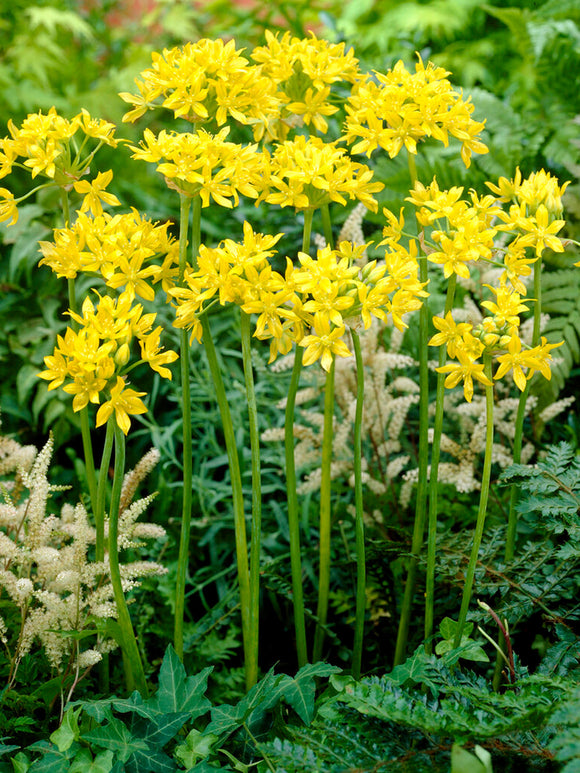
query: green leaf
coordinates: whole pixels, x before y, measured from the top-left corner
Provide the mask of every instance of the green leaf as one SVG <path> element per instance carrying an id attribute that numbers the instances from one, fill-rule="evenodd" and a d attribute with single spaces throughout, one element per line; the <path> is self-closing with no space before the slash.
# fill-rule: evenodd
<path id="1" fill-rule="evenodd" d="M 453 744 L 451 755 L 451 773 L 492 773 L 491 756 L 486 750 L 479 746 L 475 745 L 475 756 L 457 744 Z"/>
<path id="2" fill-rule="evenodd" d="M 114 762 L 114 753 L 108 750 L 101 752 L 93 759 L 91 752 L 87 749 L 81 749 L 75 757 L 70 768 L 70 773 L 110 773 Z"/>
<path id="3" fill-rule="evenodd" d="M 212 748 L 219 739 L 217 735 L 209 734 L 203 734 L 196 729 L 192 729 L 187 736 L 184 743 L 175 748 L 175 755 L 180 762 L 188 769 L 192 767 L 199 761 L 208 757 L 212 750 Z"/>
<path id="4" fill-rule="evenodd" d="M 187 677 L 184 666 L 171 645 L 166 650 L 160 671 L 158 692 L 147 704 L 162 712 L 188 712 L 192 720 L 210 710 L 212 703 L 204 696 L 207 689 L 207 679 L 213 668 L 208 667 L 196 675 Z"/>
<path id="5" fill-rule="evenodd" d="M 12 764 L 14 773 L 28 773 L 30 766 L 30 762 L 27 756 L 22 752 L 20 752 L 13 757 L 12 757 L 10 761 Z M 14 747 L 15 749 L 20 747 Z"/>
<path id="6" fill-rule="evenodd" d="M 105 726 L 96 728 L 82 735 L 82 740 L 112 751 L 116 752 L 118 757 L 121 762 L 126 762 L 133 753 L 148 751 L 148 744 L 143 739 L 135 738 L 125 724 L 121 721 L 113 717 L 109 721 Z"/>
<path id="7" fill-rule="evenodd" d="M 310 724 L 315 714 L 314 703 L 316 686 L 315 677 L 324 677 L 341 672 L 340 668 L 323 663 L 307 664 L 300 669 L 294 678 L 284 674 L 276 687 L 271 693 L 268 699 L 268 709 L 281 699 L 285 700 L 296 712 L 305 724 Z"/>
<path id="8" fill-rule="evenodd" d="M 34 761 L 28 770 L 28 773 L 68 773 L 70 766 L 70 761 L 76 754 L 79 747 L 76 743 L 63 752 L 59 751 L 54 745 L 43 740 L 28 747 L 28 751 L 39 751 L 43 756 L 39 759 Z"/>
<path id="9" fill-rule="evenodd" d="M 67 711 L 59 728 L 50 735 L 50 739 L 57 747 L 60 752 L 65 751 L 71 747 L 74 742 L 79 740 L 80 734 L 78 723 L 78 717 L 82 709 L 80 706 L 78 709 L 69 708 Z"/>

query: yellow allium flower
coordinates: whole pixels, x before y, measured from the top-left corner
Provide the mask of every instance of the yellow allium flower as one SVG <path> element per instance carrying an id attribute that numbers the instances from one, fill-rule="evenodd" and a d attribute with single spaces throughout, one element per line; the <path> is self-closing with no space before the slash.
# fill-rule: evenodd
<path id="1" fill-rule="evenodd" d="M 152 54 L 152 66 L 141 73 L 135 81 L 140 94 L 120 93 L 121 98 L 135 107 L 125 115 L 122 120 L 133 122 L 149 110 L 160 107 L 171 110 L 175 117 L 203 123 L 211 121 L 221 127 L 231 118 L 243 124 L 263 125 L 278 116 L 279 104 L 275 83 L 263 74 L 260 67 L 253 65 L 236 49 L 234 40 L 228 41 L 203 39 L 196 42 Z"/>
<path id="2" fill-rule="evenodd" d="M 445 380 L 445 388 L 453 388 L 463 381 L 464 394 L 465 398 L 468 402 L 472 401 L 474 389 L 473 380 L 474 378 L 481 383 L 488 386 L 493 384 L 484 373 L 484 365 L 473 359 L 463 351 L 458 348 L 457 353 L 458 363 L 450 363 L 436 369 L 439 372 L 448 374 Z"/>
<path id="3" fill-rule="evenodd" d="M 514 291 L 512 287 L 502 285 L 496 288 L 489 285 L 484 285 L 492 291 L 496 297 L 496 302 L 488 301 L 481 302 L 481 305 L 493 314 L 496 326 L 500 329 L 506 326 L 518 326 L 520 322 L 519 313 L 529 310 L 527 306 L 521 302 L 520 294 Z"/>
<path id="4" fill-rule="evenodd" d="M 430 63 L 425 67 L 420 57 L 413 74 L 409 73 L 401 60 L 386 74 L 375 73 L 376 81 L 359 81 L 355 86 L 346 106 L 347 114 L 344 139 L 350 144 L 354 143 L 352 152 L 370 154 L 380 146 L 393 158 L 405 147 L 409 153 L 416 154 L 417 143 L 431 137 L 447 146 L 449 134 L 461 141 L 461 155 L 465 165 L 470 166 L 471 153 L 485 153 L 489 151 L 479 138 L 485 124 L 472 119 L 473 106 L 469 99 L 464 100 L 461 93 L 453 90 L 447 78 L 448 72 Z"/>
<path id="5" fill-rule="evenodd" d="M 172 373 L 165 365 L 173 362 L 178 359 L 178 354 L 171 350 L 163 352 L 163 348 L 160 344 L 160 338 L 163 328 L 159 325 L 155 330 L 140 339 L 141 356 L 143 360 L 147 362 L 152 369 L 158 373 L 162 378 L 172 379 Z"/>
<path id="6" fill-rule="evenodd" d="M 344 82 L 351 84 L 361 78 L 357 60 L 350 48 L 346 53 L 344 43 L 334 44 L 319 39 L 311 32 L 309 38 L 300 39 L 287 32 L 282 36 L 266 31 L 266 45 L 255 48 L 251 57 L 261 65 L 261 72 L 277 86 L 281 104 L 280 120 L 267 126 L 268 132 L 279 140 L 284 139 L 295 118 L 324 134 L 328 129 L 326 117 L 334 114 L 338 110 L 332 90 L 334 84 Z"/>
<path id="7" fill-rule="evenodd" d="M 444 318 L 434 316 L 432 320 L 434 327 L 439 331 L 429 340 L 428 344 L 432 346 L 438 346 L 445 344 L 450 357 L 455 358 L 458 344 L 462 343 L 464 335 L 472 330 L 472 325 L 468 323 L 456 323 L 453 319 L 451 311 L 448 311 Z"/>
<path id="8" fill-rule="evenodd" d="M 201 129 L 196 133 L 169 133 L 163 130 L 156 136 L 148 128 L 144 132 L 144 138 L 139 147 L 133 147 L 133 158 L 157 164 L 157 171 L 164 176 L 169 186 L 188 196 L 200 195 L 203 207 L 209 206 L 211 199 L 221 206 L 231 208 L 239 204 L 239 194 L 256 199 L 264 186 L 266 157 L 254 145 L 244 146 L 226 140 L 230 128 L 225 127 L 218 134 L 213 135 Z"/>
<path id="9" fill-rule="evenodd" d="M 501 378 L 511 370 L 513 373 L 513 379 L 520 391 L 524 391 L 527 379 L 533 375 L 533 369 L 526 378 L 523 368 L 532 368 L 539 361 L 535 360 L 532 350 L 522 350 L 522 344 L 518 334 L 512 334 L 508 344 L 506 353 L 498 356 L 497 360 L 500 364 L 494 376 L 495 381 Z"/>
<path id="10" fill-rule="evenodd" d="M 120 376 L 117 376 L 116 384 L 111 388 L 109 400 L 101 405 L 97 413 L 96 420 L 96 427 L 105 424 L 114 412 L 116 423 L 126 436 L 130 427 L 131 422 L 129 416 L 147 413 L 147 408 L 140 398 L 146 394 L 126 387 L 124 379 Z"/>
<path id="11" fill-rule="evenodd" d="M 268 186 L 257 201 L 265 200 L 269 203 L 304 209 L 316 208 L 334 201 L 346 206 L 347 200 L 359 200 L 368 208 L 376 213 L 378 205 L 372 194 L 381 190 L 385 186 L 379 182 L 371 182 L 374 173 L 365 165 L 353 162 L 344 149 L 338 147 L 337 143 L 325 143 L 322 139 L 315 137 L 307 138 L 301 135 L 292 140 L 286 141 L 276 147 L 270 160 Z"/>
<path id="12" fill-rule="evenodd" d="M 107 192 L 106 189 L 112 180 L 113 174 L 112 170 L 102 173 L 98 173 L 96 178 L 90 181 L 85 180 L 77 181 L 73 184 L 75 190 L 79 193 L 84 194 L 84 198 L 81 207 L 81 212 L 85 212 L 89 210 L 95 215 L 101 215 L 103 210 L 101 201 L 114 207 L 121 204 L 115 195 Z"/>
<path id="13" fill-rule="evenodd" d="M 543 203 L 538 206 L 534 215 L 526 215 L 526 204 L 522 203 L 510 208 L 509 214 L 502 217 L 508 225 L 509 229 L 516 228 L 524 234 L 520 240 L 520 245 L 535 248 L 537 258 L 541 256 L 545 248 L 551 249 L 555 252 L 563 252 L 564 248 L 561 241 L 556 235 L 565 225 L 565 220 L 551 219 L 547 208 Z"/>
<path id="14" fill-rule="evenodd" d="M 329 372 L 334 356 L 349 357 L 351 353 L 342 338 L 345 332 L 345 326 L 331 328 L 330 321 L 325 315 L 314 321 L 314 333 L 310 335 L 305 336 L 298 344 L 305 349 L 303 360 L 303 364 L 307 366 L 320 359 L 323 370 Z"/>
<path id="15" fill-rule="evenodd" d="M 10 221 L 7 225 L 13 225 L 17 223 L 19 216 L 16 201 L 12 192 L 4 188 L 0 188 L 0 222 Z"/>

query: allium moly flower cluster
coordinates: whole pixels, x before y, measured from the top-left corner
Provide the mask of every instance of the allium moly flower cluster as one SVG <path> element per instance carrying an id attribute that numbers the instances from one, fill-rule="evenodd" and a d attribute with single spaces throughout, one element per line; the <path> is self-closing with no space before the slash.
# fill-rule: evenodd
<path id="1" fill-rule="evenodd" d="M 553 214 L 561 211 L 561 196 L 566 186 L 559 186 L 555 178 L 542 171 L 522 181 L 519 170 L 514 180 L 500 179 L 498 185 L 487 184 L 499 197 L 487 196 L 480 198 L 471 190 L 468 201 L 462 199 L 463 188 L 441 191 L 435 180 L 427 187 L 417 183 L 408 200 L 417 207 L 417 219 L 425 230 L 423 238 L 431 241 L 427 257 L 432 262 L 442 265 L 445 278 L 455 275 L 465 279 L 471 275 L 468 264 L 472 265 L 477 261 L 489 261 L 503 267 L 498 286 L 486 285 L 492 298 L 480 302 L 487 315 L 476 325 L 466 322 L 456 322 L 451 311 L 443 317 L 433 317 L 433 323 L 437 331 L 429 343 L 433 346 L 445 345 L 449 356 L 455 360 L 437 369 L 446 375 L 445 386 L 451 388 L 462 382 L 466 401 L 472 401 L 475 380 L 487 386 L 491 385 L 490 377 L 484 372 L 483 355 L 488 354 L 498 364 L 492 379 L 498 380 L 511 372 L 516 386 L 523 392 L 528 381 L 538 370 L 545 378 L 550 379 L 551 350 L 560 344 L 548 343 L 544 337 L 533 346 L 526 344 L 519 332 L 523 314 L 531 309 L 526 302 L 527 287 L 523 279 L 531 274 L 531 265 L 540 259 L 546 247 L 558 252 L 564 251 L 561 241 L 556 235 L 565 224 Z M 385 232 L 387 243 L 396 243 L 405 224 L 392 216 Z M 494 247 L 494 236 L 501 231 L 507 232 L 509 243 L 501 250 Z M 500 204 L 516 200 L 507 213 Z"/>
<path id="2" fill-rule="evenodd" d="M 447 146 L 451 135 L 461 141 L 461 156 L 465 165 L 469 168 L 472 153 L 485 153 L 489 151 L 479 137 L 485 124 L 472 118 L 473 104 L 453 88 L 447 77 L 450 73 L 429 63 L 426 67 L 420 57 L 413 73 L 409 73 L 401 60 L 387 73 L 374 72 L 374 77 L 358 81 L 355 85 L 346 107 L 347 115 L 344 138 L 352 147 L 352 153 L 366 153 L 369 157 L 379 146 L 393 158 L 405 147 L 410 154 L 417 154 L 417 143 L 432 138 Z"/>
<path id="3" fill-rule="evenodd" d="M 103 143 L 116 148 L 117 142 L 114 136 L 115 125 L 103 120 L 95 119 L 84 109 L 70 120 L 59 115 L 53 106 L 46 115 L 41 112 L 29 115 L 18 128 L 10 119 L 7 124 L 11 135 L 0 140 L 0 178 L 7 177 L 15 167 L 28 169 L 33 179 L 39 176 L 60 187 L 72 186 L 85 174 L 95 153 Z M 12 192 L 0 187 L 0 222 L 7 221 L 12 225 L 18 221 L 18 203 L 27 198 L 30 193 L 16 200 Z"/>
<path id="4" fill-rule="evenodd" d="M 142 72 L 136 82 L 140 94 L 120 93 L 121 98 L 134 108 L 124 115 L 123 120 L 133 122 L 150 110 L 161 107 L 171 110 L 176 118 L 184 118 L 195 123 L 215 122 L 218 127 L 222 126 L 231 118 L 243 124 L 254 124 L 263 125 L 278 115 L 279 99 L 276 95 L 276 84 L 270 77 L 266 77 L 259 66 L 253 65 L 242 54 L 243 50 L 237 50 L 234 39 L 229 41 L 202 39 L 202 40 L 152 54 L 152 66 Z"/>
<path id="5" fill-rule="evenodd" d="M 276 125 L 267 126 L 268 133 L 275 135 L 278 140 L 284 140 L 291 127 L 298 122 L 325 134 L 328 129 L 327 117 L 333 115 L 339 110 L 332 89 L 335 84 L 354 84 L 361 76 L 357 60 L 354 56 L 352 49 L 345 51 L 345 43 L 334 44 L 318 39 L 312 31 L 309 38 L 300 39 L 287 32 L 282 36 L 266 31 L 266 45 L 255 48 L 251 55 L 252 59 L 261 65 L 262 73 L 275 83 L 281 104 L 279 119 Z"/>
<path id="6" fill-rule="evenodd" d="M 64 336 L 58 336 L 54 353 L 44 358 L 47 369 L 38 375 L 49 382 L 49 391 L 64 384 L 64 391 L 73 395 L 73 411 L 80 411 L 90 403 L 100 404 L 96 420 L 97 427 L 103 424 L 114 414 L 118 426 L 127 434 L 131 424 L 129 416 L 145 413 L 147 409 L 141 398 L 145 395 L 129 387 L 125 373 L 131 354 L 130 347 L 135 338 L 139 343 L 141 359 L 162 377 L 172 378 L 171 371 L 166 366 L 179 356 L 171 350 L 164 351 L 160 343 L 161 326 L 154 328 L 155 313 L 144 314 L 142 304 L 134 304 L 130 293 L 126 291 L 114 299 L 109 296 L 99 297 L 96 307 L 88 296 L 83 303 L 82 316 L 70 311 L 72 319 L 80 325 L 78 330 L 68 327 Z M 108 398 L 101 404 L 103 394 Z"/>
<path id="7" fill-rule="evenodd" d="M 264 236 L 255 234 L 250 225 L 245 223 L 243 244 L 226 240 L 216 248 L 200 247 L 198 269 L 186 271 L 185 279 L 186 287 L 170 291 L 177 303 L 176 326 L 193 330 L 191 335 L 201 341 L 202 330 L 199 318 L 216 296 L 221 304 L 236 303 L 247 313 L 258 315 L 254 336 L 263 340 L 271 339 L 270 362 L 279 354 L 288 354 L 294 342 L 305 348 L 304 363 L 308 365 L 320 359 L 323 368 L 328 370 L 334 356 L 350 356 L 350 351 L 343 340 L 347 324 L 360 318 L 365 328 L 369 327 L 373 316 L 391 322 L 398 328 L 404 327 L 403 315 L 420 307 L 422 300 L 427 294 L 419 280 L 417 258 L 400 248 L 389 252 L 381 262 L 363 263 L 364 245 L 357 246 L 345 241 L 335 251 L 328 247 L 318 250 L 316 258 L 304 253 L 298 255 L 299 265 L 294 265 L 288 258 L 284 276 L 271 268 L 269 259 L 274 253 L 273 247 L 281 236 Z"/>
<path id="8" fill-rule="evenodd" d="M 5 595 L 2 620 L 3 640 L 12 664 L 11 678 L 14 678 L 19 663 L 38 640 L 44 650 L 51 668 L 61 674 L 69 667 L 84 669 L 99 661 L 103 653 L 115 648 L 116 644 L 99 633 L 94 622 L 116 617 L 116 607 L 108 574 L 108 562 L 96 563 L 90 559 L 96 536 L 82 504 L 63 506 L 59 515 L 50 512 L 50 498 L 53 491 L 63 489 L 49 484 L 48 475 L 53 445 L 52 437 L 36 457 L 28 471 L 21 471 L 21 486 L 3 486 L 4 496 L 0 508 L 0 585 Z M 141 544 L 143 538 L 159 538 L 165 533 L 161 527 L 136 521 L 151 498 L 147 497 L 126 506 L 120 520 L 119 545 L 135 547 Z M 164 568 L 155 562 L 136 561 L 122 566 L 121 571 L 125 589 L 135 587 L 143 576 L 164 573 Z M 95 631 L 95 638 L 70 634 Z M 149 462 L 140 472 L 140 480 L 151 467 Z M 21 456 L 18 448 L 12 448 L 15 458 Z M 128 485 L 134 493 L 136 484 L 133 479 Z M 5 447 L 4 438 L 0 438 L 0 446 Z"/>
<path id="9" fill-rule="evenodd" d="M 266 162 L 265 156 L 258 150 L 256 145 L 244 146 L 228 141 L 229 127 L 224 127 L 218 134 L 213 135 L 201 128 L 195 133 L 169 133 L 163 130 L 156 136 L 147 128 L 144 132 L 144 138 L 139 147 L 133 147 L 133 158 L 157 164 L 157 171 L 165 177 L 168 186 L 189 197 L 200 195 L 203 207 L 209 207 L 211 200 L 224 207 L 231 208 L 239 204 L 239 194 L 256 199 L 263 188 L 263 179 Z"/>
<path id="10" fill-rule="evenodd" d="M 364 164 L 353 162 L 347 152 L 335 143 L 326 143 L 320 138 L 299 136 L 276 145 L 265 169 L 267 176 L 259 201 L 263 200 L 282 207 L 292 206 L 298 209 L 315 209 L 332 202 L 337 202 L 345 206 L 349 200 L 358 200 L 374 212 L 379 208 L 373 194 L 385 188 L 381 182 L 371 182 L 374 172 Z"/>

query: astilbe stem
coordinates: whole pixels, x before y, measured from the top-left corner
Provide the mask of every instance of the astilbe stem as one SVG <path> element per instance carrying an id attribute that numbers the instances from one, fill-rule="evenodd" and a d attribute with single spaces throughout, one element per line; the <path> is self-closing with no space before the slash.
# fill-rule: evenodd
<path id="1" fill-rule="evenodd" d="M 313 663 L 321 660 L 328 611 L 330 580 L 331 546 L 331 472 L 334 408 L 334 385 L 335 361 L 334 357 L 326 376 L 324 395 L 324 419 L 321 470 L 320 501 L 319 550 L 319 580 L 317 614 L 317 624 L 315 635 L 313 653 Z"/>
<path id="2" fill-rule="evenodd" d="M 357 574 L 356 595 L 355 630 L 352 661 L 352 674 L 355 679 L 359 679 L 361 674 L 362 655 L 366 606 L 366 570 L 363 510 L 362 463 L 362 431 L 364 396 L 364 366 L 359 336 L 357 332 L 351 329 L 352 342 L 356 361 L 357 391 L 354 427 L 354 446 L 353 450 L 355 491 L 355 523 Z"/>
<path id="3" fill-rule="evenodd" d="M 485 385 L 486 403 L 486 437 L 484 461 L 482 476 L 479 506 L 469 563 L 466 574 L 457 629 L 455 634 L 454 647 L 460 646 L 470 603 L 476 567 L 484 529 L 489 494 L 492 458 L 494 428 L 493 423 L 493 407 L 494 401 L 493 384 Z M 491 365 L 491 354 L 483 353 L 484 373 L 491 383 L 492 378 Z"/>
<path id="4" fill-rule="evenodd" d="M 125 465 L 125 437 L 112 415 L 108 422 L 114 424 L 115 449 L 114 472 L 109 519 L 109 561 L 111 581 L 117 612 L 117 616 L 121 637 L 121 645 L 128 691 L 138 690 L 144 698 L 148 693 L 144 670 L 122 585 L 119 562 L 118 547 L 119 508 Z"/>
<path id="5" fill-rule="evenodd" d="M 438 473 L 439 469 L 441 439 L 444 414 L 445 374 L 439 372 L 437 376 L 436 401 L 429 481 L 428 538 L 425 613 L 425 649 L 427 654 L 431 654 L 434 618 L 435 573 L 437 530 Z M 448 284 L 444 312 L 444 316 L 452 310 L 455 293 L 456 283 L 456 274 L 452 274 Z M 446 345 L 441 345 L 439 349 L 439 367 L 443 367 L 446 363 Z"/>
<path id="6" fill-rule="evenodd" d="M 429 454 L 428 431 L 429 418 L 428 414 L 429 402 L 428 353 L 429 308 L 426 300 L 424 300 L 419 311 L 419 422 L 418 483 L 410 562 L 408 568 L 395 649 L 394 664 L 398 665 L 404 660 L 412 607 L 417 569 L 423 542 L 426 513 L 427 485 Z M 427 259 L 424 255 L 418 257 L 419 267 L 419 280 L 423 283 L 428 282 L 428 268 Z M 412 154 L 408 152 L 408 158 L 411 186 L 414 187 L 417 177 L 415 160 Z"/>
<path id="7" fill-rule="evenodd" d="M 181 529 L 175 593 L 174 648 L 179 657 L 183 659 L 183 630 L 185 607 L 185 588 L 189 559 L 192 499 L 192 447 L 191 402 L 189 370 L 189 343 L 187 330 L 180 330 L 180 367 L 182 394 L 183 444 L 183 481 Z M 179 265 L 179 283 L 182 284 L 187 262 L 187 248 L 191 199 L 181 194 L 180 205 Z M 194 241 L 199 231 L 199 208 L 196 208 L 197 215 L 197 223 L 194 227 Z"/>
<path id="8" fill-rule="evenodd" d="M 297 485 L 294 452 L 295 447 L 294 432 L 294 424 L 296 397 L 299 385 L 304 350 L 296 344 L 294 362 L 285 410 L 284 436 L 285 440 L 285 461 L 291 567 L 295 632 L 298 664 L 302 668 L 308 661 L 302 581 L 302 572 L 300 538 L 300 524 L 298 510 Z M 313 210 L 306 210 L 304 214 L 304 224 L 302 246 L 302 251 L 308 253 L 310 245 Z"/>
<path id="9" fill-rule="evenodd" d="M 258 668 L 260 580 L 261 514 L 262 508 L 261 487 L 260 440 L 258 421 L 258 415 L 251 357 L 251 339 L 250 316 L 240 309 L 241 321 L 241 336 L 243 363 L 248 410 L 251 453 L 252 483 L 252 514 L 250 544 L 250 594 L 251 604 L 249 625 L 250 629 L 249 655 L 251 659 L 250 672 L 257 677 Z"/>

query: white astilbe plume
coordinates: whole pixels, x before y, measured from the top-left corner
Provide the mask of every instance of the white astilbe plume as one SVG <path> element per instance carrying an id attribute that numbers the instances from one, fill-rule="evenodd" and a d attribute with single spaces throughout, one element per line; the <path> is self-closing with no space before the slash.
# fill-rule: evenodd
<path id="1" fill-rule="evenodd" d="M 39 453 L 30 454 L 30 447 L 24 447 L 0 437 L 0 469 L 13 478 L 1 481 L 4 502 L 0 505 L 0 591 L 4 597 L 4 609 L 11 603 L 14 611 L 11 616 L 6 611 L 0 622 L 0 639 L 8 653 L 11 663 L 9 683 L 13 683 L 20 660 L 40 643 L 52 670 L 62 675 L 69 669 L 85 670 L 99 661 L 103 653 L 111 651 L 115 643 L 99 634 L 77 637 L 72 634 L 95 629 L 95 619 L 116 618 L 117 612 L 110 580 L 107 560 L 97 563 L 92 559 L 95 541 L 95 530 L 83 505 L 63 504 L 59 515 L 51 511 L 51 493 L 64 490 L 47 482 L 53 444 L 51 437 Z M 131 504 L 137 486 L 159 460 L 159 453 L 154 449 L 126 476 L 123 491 L 125 506 L 119 520 L 119 549 L 142 547 L 145 539 L 157 539 L 165 534 L 159 525 L 137 522 L 154 495 L 147 496 Z M 125 591 L 133 590 L 144 577 L 161 574 L 166 571 L 161 565 L 148 561 L 135 561 L 120 566 Z"/>

